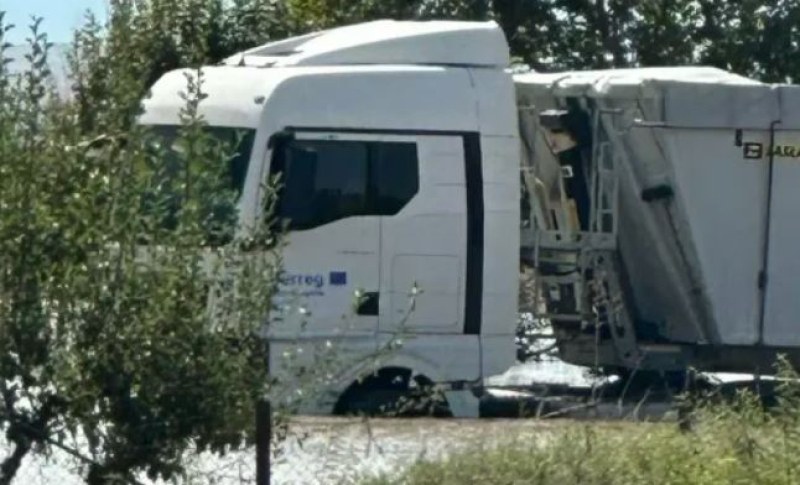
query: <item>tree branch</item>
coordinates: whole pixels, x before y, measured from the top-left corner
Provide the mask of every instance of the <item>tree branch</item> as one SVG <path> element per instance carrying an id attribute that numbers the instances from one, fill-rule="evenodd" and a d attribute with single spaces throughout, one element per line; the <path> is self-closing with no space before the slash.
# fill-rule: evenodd
<path id="1" fill-rule="evenodd" d="M 13 453 L 4 460 L 0 466 L 0 485 L 11 485 L 19 470 L 25 457 L 31 449 L 31 444 L 30 440 L 24 439 L 20 439 L 15 442 L 15 447 Z"/>
<path id="2" fill-rule="evenodd" d="M 24 458 L 31 450 L 33 443 L 37 442 L 57 448 L 85 465 L 101 467 L 101 463 L 85 455 L 75 448 L 66 445 L 60 441 L 52 438 L 44 431 L 44 422 L 49 420 L 50 408 L 46 402 L 35 423 L 30 423 L 16 414 L 13 410 L 8 411 L 9 404 L 4 396 L 7 411 L 0 413 L 0 419 L 10 423 L 9 439 L 15 443 L 15 451 L 0 464 L 0 485 L 10 485 L 18 472 Z M 120 480 L 131 485 L 143 485 L 132 478 L 116 477 Z M 9 391 L 4 385 L 0 385 L 0 390 L 4 395 Z"/>

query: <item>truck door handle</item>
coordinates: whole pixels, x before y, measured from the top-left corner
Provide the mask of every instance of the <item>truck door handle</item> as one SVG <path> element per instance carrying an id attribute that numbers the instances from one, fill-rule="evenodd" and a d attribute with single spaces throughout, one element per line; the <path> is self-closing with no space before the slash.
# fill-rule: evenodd
<path id="1" fill-rule="evenodd" d="M 357 303 L 356 314 L 360 316 L 379 316 L 379 292 L 366 292 L 361 295 Z"/>

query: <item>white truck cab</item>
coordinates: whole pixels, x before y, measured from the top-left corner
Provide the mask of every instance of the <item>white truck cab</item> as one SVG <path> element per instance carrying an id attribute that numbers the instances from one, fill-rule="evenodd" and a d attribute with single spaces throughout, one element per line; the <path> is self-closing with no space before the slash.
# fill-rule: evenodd
<path id="1" fill-rule="evenodd" d="M 331 341 L 354 362 L 351 369 L 336 378 L 337 383 L 305 412 L 348 411 L 348 398 L 426 383 L 442 384 L 454 415 L 475 415 L 478 405 L 465 388 L 514 364 L 519 276 L 520 218 L 520 151 L 514 82 L 508 70 L 509 50 L 501 29 L 495 23 L 380 21 L 322 32 L 269 44 L 238 54 L 218 66 L 202 68 L 204 100 L 199 108 L 208 125 L 217 131 L 240 129 L 249 134 L 238 165 L 241 186 L 240 225 L 243 231 L 264 214 L 263 185 L 270 175 L 282 174 L 278 213 L 290 223 L 280 296 L 300 303 L 271 330 L 272 369 L 279 373 L 284 351 L 306 343 Z M 186 70 L 167 73 L 152 89 L 140 122 L 166 131 L 179 124 Z M 403 345 L 373 367 L 376 348 L 402 334 Z M 365 381 L 356 380 L 364 370 L 375 371 Z"/>

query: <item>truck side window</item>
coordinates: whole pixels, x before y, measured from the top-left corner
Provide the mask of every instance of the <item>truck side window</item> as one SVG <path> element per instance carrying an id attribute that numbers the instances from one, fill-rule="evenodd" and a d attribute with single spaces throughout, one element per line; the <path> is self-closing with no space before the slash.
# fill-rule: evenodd
<path id="1" fill-rule="evenodd" d="M 368 151 L 364 145 L 356 142 L 294 141 L 288 146 L 285 158 L 284 186 L 279 204 L 281 216 L 290 220 L 290 228 L 299 230 L 313 228 L 348 216 L 365 212 L 367 204 L 368 168 Z"/>
<path id="2" fill-rule="evenodd" d="M 417 146 L 413 143 L 372 143 L 371 163 L 371 182 L 374 188 L 374 198 L 371 202 L 370 213 L 377 215 L 391 216 L 397 214 L 417 193 L 419 189 L 419 176 Z"/>
<path id="3" fill-rule="evenodd" d="M 307 230 L 349 217 L 358 216 L 388 216 L 397 214 L 414 196 L 419 191 L 419 176 L 417 150 L 416 144 L 407 142 L 379 142 L 320 140 L 301 140 L 293 139 L 282 145 L 273 171 L 282 172 L 282 187 L 278 207 L 279 217 L 289 220 L 289 230 Z"/>

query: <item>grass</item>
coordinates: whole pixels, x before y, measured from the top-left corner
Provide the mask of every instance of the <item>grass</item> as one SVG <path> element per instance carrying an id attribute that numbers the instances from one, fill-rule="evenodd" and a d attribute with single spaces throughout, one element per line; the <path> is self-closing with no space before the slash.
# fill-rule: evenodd
<path id="1" fill-rule="evenodd" d="M 514 442 L 489 450 L 477 450 L 453 456 L 441 462 L 420 462 L 400 475 L 379 477 L 366 481 L 366 485 L 394 485 L 531 484 L 554 485 L 586 484 L 591 485 L 692 484 L 800 484 L 800 386 L 794 373 L 790 383 L 779 386 L 778 408 L 764 409 L 759 399 L 749 393 L 740 393 L 732 401 L 700 404 L 692 414 L 690 428 L 681 430 L 677 423 L 627 424 L 570 423 L 549 431 L 539 439 L 526 442 Z"/>

